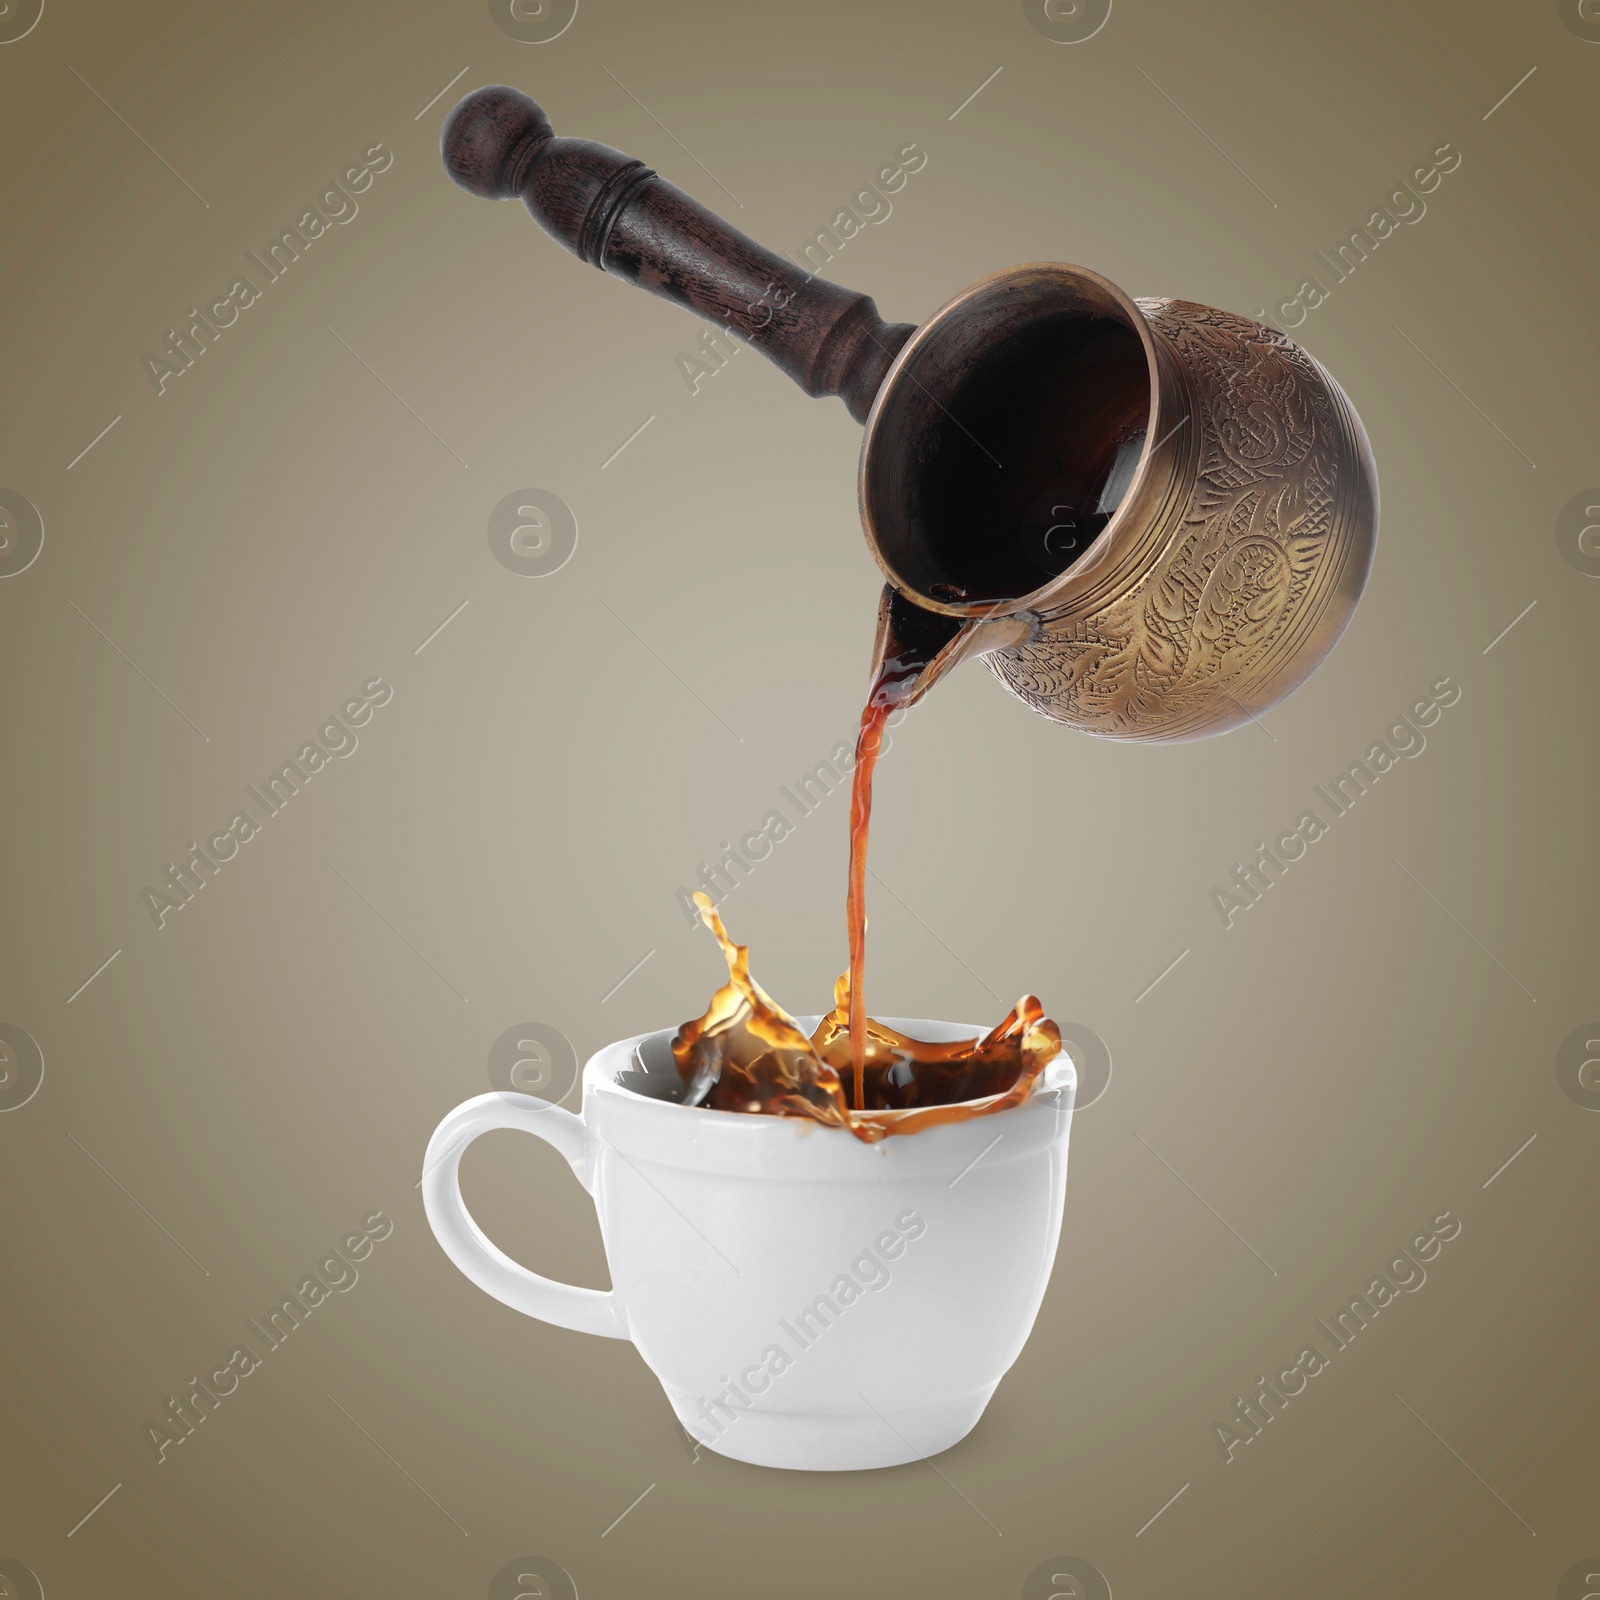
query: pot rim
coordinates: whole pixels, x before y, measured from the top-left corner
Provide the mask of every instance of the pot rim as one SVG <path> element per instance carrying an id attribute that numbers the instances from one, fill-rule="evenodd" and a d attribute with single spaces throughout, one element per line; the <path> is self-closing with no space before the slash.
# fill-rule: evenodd
<path id="1" fill-rule="evenodd" d="M 1036 261 L 1001 269 L 971 283 L 924 321 L 895 357 L 879 387 L 866 420 L 858 469 L 858 502 L 864 534 L 874 558 L 888 583 L 919 608 L 962 619 L 1059 609 L 1084 580 L 1096 575 L 1142 513 L 1147 484 L 1153 473 L 1157 449 L 1169 441 L 1155 431 L 1162 411 L 1162 375 L 1155 332 L 1134 297 L 1094 270 L 1068 263 Z M 1063 571 L 1034 591 L 1009 599 L 949 602 L 919 592 L 891 567 L 880 546 L 868 493 L 869 473 L 888 410 L 896 403 L 899 391 L 911 384 L 921 388 L 912 369 L 950 324 L 1017 285 L 1048 278 L 1076 291 L 1087 284 L 1121 311 L 1125 324 L 1136 333 L 1145 354 L 1149 395 L 1145 433 L 1137 466 L 1117 509 L 1087 550 Z"/>

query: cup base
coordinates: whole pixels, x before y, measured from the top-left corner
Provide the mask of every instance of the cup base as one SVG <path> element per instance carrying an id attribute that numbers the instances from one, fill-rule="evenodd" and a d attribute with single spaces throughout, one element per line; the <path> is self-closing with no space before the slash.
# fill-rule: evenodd
<path id="1" fill-rule="evenodd" d="M 934 1456 L 958 1444 L 977 1425 L 997 1384 L 968 1395 L 924 1406 L 887 1412 L 870 1410 L 858 1413 L 809 1413 L 741 1409 L 725 1424 L 726 1411 L 718 1411 L 716 1424 L 709 1424 L 700 1412 L 701 1398 L 663 1385 L 679 1421 L 690 1436 L 711 1451 L 746 1464 L 798 1471 L 860 1471 L 897 1466 Z M 716 1425 L 722 1429 L 715 1437 L 708 1436 Z"/>

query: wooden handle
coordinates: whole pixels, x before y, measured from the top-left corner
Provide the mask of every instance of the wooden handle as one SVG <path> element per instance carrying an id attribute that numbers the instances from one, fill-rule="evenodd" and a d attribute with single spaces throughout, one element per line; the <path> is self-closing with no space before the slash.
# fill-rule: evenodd
<path id="1" fill-rule="evenodd" d="M 596 142 L 555 136 L 546 113 L 516 88 L 497 86 L 479 89 L 456 104 L 444 125 L 441 147 L 445 169 L 460 186 L 485 199 L 521 197 L 537 224 L 578 256 L 729 330 L 788 374 L 811 396 L 839 395 L 857 421 L 864 421 L 889 364 L 914 330 L 910 324 L 884 324 L 871 298 L 818 279 L 732 228 L 639 161 Z"/>

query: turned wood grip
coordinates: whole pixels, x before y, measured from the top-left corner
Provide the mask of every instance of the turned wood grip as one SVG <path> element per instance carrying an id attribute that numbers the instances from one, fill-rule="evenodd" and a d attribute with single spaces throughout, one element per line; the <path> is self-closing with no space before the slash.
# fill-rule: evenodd
<path id="1" fill-rule="evenodd" d="M 547 115 L 531 98 L 512 87 L 482 87 L 457 103 L 446 121 L 440 142 L 445 169 L 460 186 L 486 199 L 521 198 L 538 225 L 580 257 L 727 329 L 782 369 L 810 396 L 839 395 L 857 421 L 864 421 L 890 362 L 915 329 L 909 324 L 885 324 L 871 298 L 824 281 L 750 240 L 640 162 L 596 142 L 555 136 Z"/>

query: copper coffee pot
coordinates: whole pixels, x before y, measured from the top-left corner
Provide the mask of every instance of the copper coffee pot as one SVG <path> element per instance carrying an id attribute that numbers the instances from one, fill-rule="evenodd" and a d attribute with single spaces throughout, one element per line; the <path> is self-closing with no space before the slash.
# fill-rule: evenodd
<path id="1" fill-rule="evenodd" d="M 556 137 L 542 108 L 516 89 L 488 86 L 458 102 L 441 135 L 445 168 L 459 185 L 486 199 L 522 198 L 538 225 L 583 259 L 726 327 L 790 375 L 809 395 L 838 395 L 865 429 L 858 481 L 864 533 L 887 582 L 880 607 L 876 658 L 926 661 L 907 699 L 915 699 L 956 662 L 978 653 L 1012 693 L 1049 718 L 1103 737 L 1182 740 L 1224 731 L 1278 703 L 1310 675 L 1339 637 L 1361 595 L 1373 557 L 1379 509 L 1375 464 L 1361 422 L 1334 378 L 1287 336 L 1246 318 L 1181 300 L 1133 298 L 1089 269 L 1038 262 L 999 271 L 964 290 L 920 327 L 882 322 L 872 299 L 820 279 L 747 239 L 638 161 L 592 141 Z"/>

